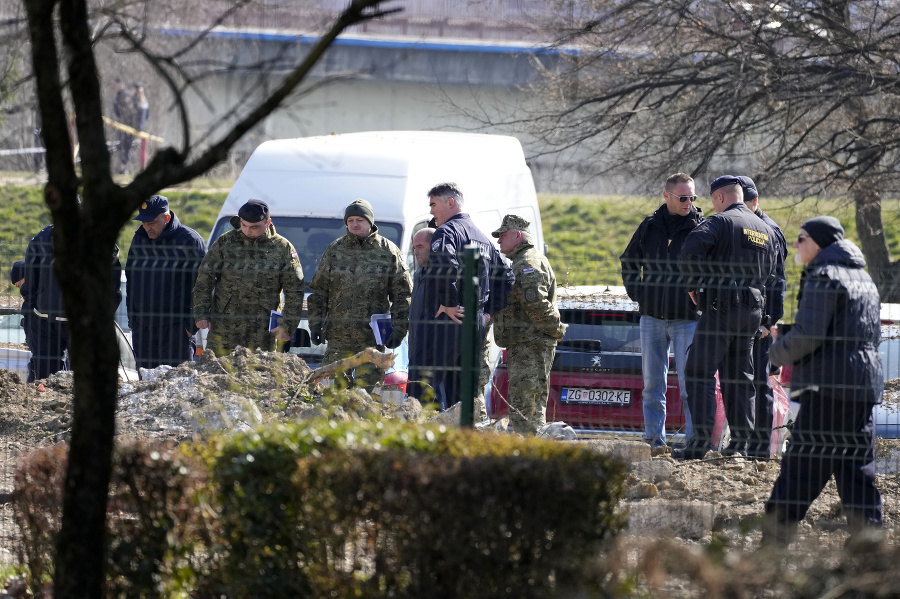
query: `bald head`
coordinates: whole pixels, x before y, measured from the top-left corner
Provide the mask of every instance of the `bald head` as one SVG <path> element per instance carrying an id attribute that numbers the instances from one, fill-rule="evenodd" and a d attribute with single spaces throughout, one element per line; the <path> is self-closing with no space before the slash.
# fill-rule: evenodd
<path id="1" fill-rule="evenodd" d="M 414 256 L 418 265 L 423 268 L 428 264 L 430 253 L 430 244 L 435 232 L 434 228 L 426 228 L 419 231 L 414 235 L 412 247 Z"/>

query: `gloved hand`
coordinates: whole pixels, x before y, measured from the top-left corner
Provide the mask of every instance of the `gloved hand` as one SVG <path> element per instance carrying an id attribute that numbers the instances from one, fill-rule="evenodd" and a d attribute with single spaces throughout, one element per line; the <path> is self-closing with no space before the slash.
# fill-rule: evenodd
<path id="1" fill-rule="evenodd" d="M 311 331 L 311 342 L 316 345 L 324 343 L 325 339 L 323 333 L 321 329 L 316 329 Z"/>
<path id="2" fill-rule="evenodd" d="M 398 337 L 393 331 L 384 342 L 384 346 L 387 348 L 394 349 L 398 347 L 402 344 L 403 337 Z"/>

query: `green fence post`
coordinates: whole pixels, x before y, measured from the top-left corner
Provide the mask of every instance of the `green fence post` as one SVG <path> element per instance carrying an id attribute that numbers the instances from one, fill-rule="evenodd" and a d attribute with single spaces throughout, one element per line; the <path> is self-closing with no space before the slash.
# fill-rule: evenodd
<path id="1" fill-rule="evenodd" d="M 480 260 L 480 251 L 477 245 L 471 244 L 464 248 L 464 259 L 462 288 L 464 313 L 462 334 L 461 373 L 461 399 L 460 426 L 472 428 L 474 422 L 474 398 L 476 394 L 480 367 L 480 344 L 477 333 L 478 283 L 478 264 Z"/>

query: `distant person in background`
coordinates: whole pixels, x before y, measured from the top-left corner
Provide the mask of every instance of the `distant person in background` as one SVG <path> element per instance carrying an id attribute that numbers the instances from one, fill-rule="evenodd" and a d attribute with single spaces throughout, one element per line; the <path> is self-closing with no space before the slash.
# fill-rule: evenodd
<path id="1" fill-rule="evenodd" d="M 431 388 L 430 382 L 434 379 L 429 365 L 427 341 L 427 323 L 434 318 L 430 311 L 433 301 L 426 296 L 433 291 L 433 286 L 429 285 L 428 274 L 430 247 L 435 229 L 429 227 L 420 230 L 413 236 L 412 249 L 418 268 L 414 271 L 410 309 L 409 342 L 409 362 L 407 394 L 421 400 L 435 398 L 440 390 Z M 430 388 L 431 392 L 425 391 Z"/>
<path id="2" fill-rule="evenodd" d="M 134 82 L 133 87 L 134 89 L 131 96 L 133 117 L 133 126 L 137 131 L 145 131 L 146 122 L 149 116 L 149 103 L 146 97 L 143 85 L 139 82 Z"/>
<path id="3" fill-rule="evenodd" d="M 304 295 L 303 273 L 298 254 L 290 241 L 277 233 L 270 217 L 268 204 L 260 200 L 250 198 L 230 221 L 234 230 L 225 233 L 212 243 L 201 263 L 192 295 L 195 324 L 200 329 L 208 329 L 207 348 L 219 355 L 230 354 L 238 345 L 252 349 L 275 350 L 276 340 L 289 341 L 301 320 Z M 270 331 L 269 326 L 272 311 L 282 312 L 280 323 Z"/>
<path id="4" fill-rule="evenodd" d="M 129 323 L 132 330 L 133 344 L 138 367 L 153 368 L 162 365 L 175 366 L 193 358 L 196 348 L 193 335 L 196 331 L 192 317 L 192 292 L 201 262 L 206 253 L 206 244 L 197 232 L 183 224 L 171 210 L 166 196 L 154 195 L 141 205 L 138 215 L 134 219 L 142 223 L 134 234 L 125 266 L 126 278 L 126 300 Z"/>
<path id="5" fill-rule="evenodd" d="M 344 220 L 348 232 L 330 244 L 324 252 L 310 284 L 311 294 L 307 299 L 309 324 L 313 343 L 319 344 L 328 341 L 324 362 L 331 363 L 372 347 L 393 349 L 400 346 L 409 326 L 411 283 L 408 270 L 399 248 L 393 242 L 379 235 L 372 207 L 367 200 L 358 199 L 346 206 Z M 353 379 L 357 385 L 371 388 L 384 381 L 385 370 L 369 364 L 356 368 Z M 370 323 L 371 315 L 385 313 L 391 314 L 391 334 L 378 345 Z"/>
<path id="6" fill-rule="evenodd" d="M 865 267 L 863 255 L 853 243 L 843 238 L 843 228 L 833 216 L 811 218 L 803 224 L 794 246 L 804 267 L 801 278 L 795 321 L 789 332 L 780 335 L 769 351 L 770 358 L 775 365 L 793 365 L 790 394 L 801 406 L 791 430 L 791 437 L 781 463 L 781 470 L 765 507 L 766 517 L 763 530 L 764 544 L 787 545 L 812 504 L 834 475 L 844 514 L 853 533 L 867 526 L 881 527 L 882 523 L 882 498 L 875 481 L 875 427 L 872 416 L 874 406 L 881 402 L 884 384 L 881 359 L 877 350 L 881 336 L 880 295 Z"/>
<path id="7" fill-rule="evenodd" d="M 24 281 L 25 268 L 24 267 L 25 261 L 22 259 L 15 261 L 10 271 L 10 282 L 21 291 Z M 24 329 L 26 340 L 26 344 L 28 344 L 28 333 L 29 329 L 28 322 L 29 314 L 23 310 L 22 315 L 23 317 L 20 326 Z M 29 360 L 29 377 L 31 376 L 32 366 Z"/>
<path id="8" fill-rule="evenodd" d="M 69 336 L 68 321 L 54 272 L 53 225 L 49 225 L 33 237 L 26 250 L 24 282 L 21 288 L 23 299 L 23 312 L 28 313 L 26 335 L 30 349 L 33 355 L 28 382 L 45 378 L 56 372 L 66 369 L 65 353 L 68 346 Z M 115 307 L 121 302 L 121 269 L 118 246 L 114 246 L 112 261 L 113 291 L 116 297 Z"/>
<path id="9" fill-rule="evenodd" d="M 134 104 L 132 96 L 126 89 L 123 80 L 117 75 L 114 80 L 114 85 L 115 95 L 113 103 L 113 110 L 116 121 L 121 124 L 131 127 L 134 122 Z M 125 172 L 130 159 L 131 148 L 134 137 L 125 131 L 117 130 L 119 143 L 119 172 Z"/>

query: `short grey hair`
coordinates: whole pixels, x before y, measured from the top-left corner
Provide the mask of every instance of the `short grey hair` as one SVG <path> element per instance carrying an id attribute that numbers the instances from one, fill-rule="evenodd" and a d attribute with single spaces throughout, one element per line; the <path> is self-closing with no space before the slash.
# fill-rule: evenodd
<path id="1" fill-rule="evenodd" d="M 464 203 L 464 199 L 463 194 L 459 187 L 456 183 L 447 182 L 445 183 L 441 183 L 435 186 L 428 191 L 427 195 L 429 198 L 434 197 L 439 197 L 446 201 L 448 199 L 452 197 L 461 207 Z"/>

